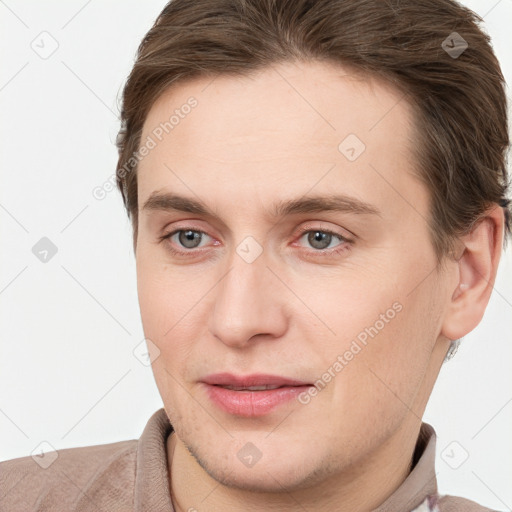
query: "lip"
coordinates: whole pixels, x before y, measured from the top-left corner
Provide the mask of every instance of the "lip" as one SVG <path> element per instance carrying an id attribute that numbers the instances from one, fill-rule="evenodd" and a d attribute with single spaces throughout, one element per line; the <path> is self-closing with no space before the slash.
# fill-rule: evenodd
<path id="1" fill-rule="evenodd" d="M 274 375 L 264 374 L 254 374 L 243 376 L 238 376 L 227 373 L 219 373 L 210 375 L 202 379 L 201 383 L 204 387 L 209 398 L 217 407 L 230 414 L 245 417 L 256 417 L 268 414 L 277 408 L 284 405 L 313 384 L 302 381 Z M 266 385 L 280 387 L 275 389 L 254 391 L 248 390 L 235 390 L 227 389 L 222 386 L 249 387 Z"/>
<path id="2" fill-rule="evenodd" d="M 202 379 L 202 382 L 212 385 L 236 386 L 239 387 L 243 386 L 247 387 L 265 385 L 290 386 L 296 386 L 309 385 L 312 383 L 269 374 L 252 374 L 244 376 L 239 376 L 228 373 L 218 373 L 216 374 L 212 374 Z"/>

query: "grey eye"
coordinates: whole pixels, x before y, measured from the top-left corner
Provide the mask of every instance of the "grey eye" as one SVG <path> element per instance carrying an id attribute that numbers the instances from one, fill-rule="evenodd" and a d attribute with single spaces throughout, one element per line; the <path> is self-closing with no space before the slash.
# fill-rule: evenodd
<path id="1" fill-rule="evenodd" d="M 202 239 L 203 233 L 197 231 L 189 230 L 181 230 L 176 233 L 178 236 L 179 243 L 185 248 L 192 249 L 198 247 Z"/>
<path id="2" fill-rule="evenodd" d="M 315 249 L 322 250 L 328 248 L 333 240 L 337 239 L 342 242 L 343 238 L 339 235 L 332 233 L 328 231 L 316 230 L 312 230 L 302 235 L 307 237 L 307 242 Z"/>

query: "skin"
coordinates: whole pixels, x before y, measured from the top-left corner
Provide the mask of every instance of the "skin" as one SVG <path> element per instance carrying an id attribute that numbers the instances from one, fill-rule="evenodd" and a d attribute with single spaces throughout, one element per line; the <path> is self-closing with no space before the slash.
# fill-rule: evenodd
<path id="1" fill-rule="evenodd" d="M 414 125 L 409 104 L 390 86 L 336 65 L 316 62 L 279 64 L 245 77 L 222 76 L 192 80 L 166 91 L 153 105 L 145 122 L 142 141 L 192 95 L 199 103 L 140 163 L 138 171 L 139 225 L 136 246 L 138 293 L 144 333 L 160 351 L 152 365 L 157 385 L 175 433 L 167 440 L 171 489 L 175 510 L 221 511 L 248 510 L 368 511 L 380 505 L 408 476 L 422 415 L 451 340 L 464 336 L 479 323 L 489 299 L 498 264 L 503 233 L 503 213 L 494 207 L 469 235 L 461 239 L 460 254 L 438 267 L 428 231 L 429 193 L 413 172 L 415 163 L 410 152 Z M 259 418 L 244 418 L 224 412 L 208 399 L 199 381 L 208 374 L 227 371 L 235 374 L 268 373 L 315 383 L 366 327 L 372 326 L 396 302 L 403 307 L 306 406 L 294 400 Z M 380 211 L 380 215 L 325 211 L 270 218 L 271 205 L 281 200 L 336 193 L 364 201 Z M 142 209 L 154 191 L 171 192 L 204 202 L 216 215 Z M 349 161 L 337 148 L 348 134 L 356 134 L 367 148 L 355 161 Z M 298 230 L 302 227 L 333 230 L 351 242 L 333 236 L 322 248 Z M 204 231 L 198 248 L 183 245 L 178 234 L 161 242 L 159 237 L 178 229 Z M 259 243 L 263 252 L 249 264 L 235 250 L 248 235 Z M 246 468 L 236 454 L 249 441 L 263 454 L 255 465 Z M 177 257 L 170 248 L 187 253 Z"/>

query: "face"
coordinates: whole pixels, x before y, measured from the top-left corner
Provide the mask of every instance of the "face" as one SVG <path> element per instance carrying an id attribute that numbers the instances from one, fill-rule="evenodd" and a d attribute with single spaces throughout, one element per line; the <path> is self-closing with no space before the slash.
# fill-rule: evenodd
<path id="1" fill-rule="evenodd" d="M 337 66 L 311 62 L 281 64 L 244 78 L 227 76 L 186 82 L 161 95 L 148 114 L 141 140 L 151 147 L 138 166 L 139 224 L 136 251 L 139 302 L 145 335 L 155 345 L 153 371 L 165 408 L 178 438 L 208 475 L 229 486 L 261 490 L 304 488 L 337 476 L 398 447 L 408 435 L 415 438 L 427 400 L 449 343 L 441 334 L 444 307 L 452 295 L 437 265 L 427 226 L 429 193 L 415 176 L 411 150 L 412 119 L 410 107 L 396 90 Z M 246 389 L 266 385 L 279 389 Z"/>

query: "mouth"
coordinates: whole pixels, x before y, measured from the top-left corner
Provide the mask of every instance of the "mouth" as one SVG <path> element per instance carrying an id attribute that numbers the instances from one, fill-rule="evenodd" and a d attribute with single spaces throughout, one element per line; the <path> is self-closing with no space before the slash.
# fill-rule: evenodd
<path id="1" fill-rule="evenodd" d="M 215 406 L 232 415 L 244 417 L 254 417 L 263 416 L 288 403 L 300 393 L 313 385 L 304 381 L 266 374 L 255 374 L 244 376 L 238 376 L 226 373 L 210 375 L 201 381 L 208 397 Z"/>
<path id="2" fill-rule="evenodd" d="M 222 385 L 218 385 L 221 387 L 225 389 L 229 389 L 237 391 L 260 391 L 272 389 L 277 389 L 281 387 L 286 387 L 284 386 L 272 385 L 250 386 L 249 387 L 243 386 Z"/>

